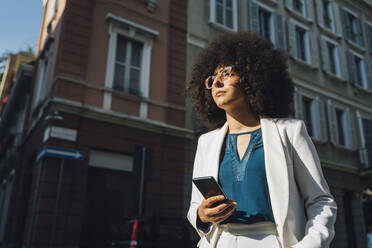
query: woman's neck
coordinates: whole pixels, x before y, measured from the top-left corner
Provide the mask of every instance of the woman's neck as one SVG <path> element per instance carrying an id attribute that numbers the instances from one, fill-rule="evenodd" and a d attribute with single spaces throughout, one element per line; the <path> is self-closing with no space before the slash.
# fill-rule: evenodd
<path id="1" fill-rule="evenodd" d="M 230 111 L 226 111 L 226 118 L 229 130 L 229 133 L 235 133 L 251 131 L 256 129 L 260 127 L 260 122 L 259 118 L 255 116 L 247 105 L 246 106 L 238 108 L 233 109 L 235 110 Z"/>

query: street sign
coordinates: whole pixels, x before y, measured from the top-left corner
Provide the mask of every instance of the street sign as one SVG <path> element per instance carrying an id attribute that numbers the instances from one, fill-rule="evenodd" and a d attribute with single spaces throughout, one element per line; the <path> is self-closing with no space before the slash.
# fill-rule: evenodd
<path id="1" fill-rule="evenodd" d="M 82 160 L 83 158 L 83 153 L 80 151 L 72 149 L 60 148 L 59 147 L 45 146 L 42 151 L 38 154 L 37 159 L 38 160 L 45 156 L 58 158 L 65 159 Z"/>

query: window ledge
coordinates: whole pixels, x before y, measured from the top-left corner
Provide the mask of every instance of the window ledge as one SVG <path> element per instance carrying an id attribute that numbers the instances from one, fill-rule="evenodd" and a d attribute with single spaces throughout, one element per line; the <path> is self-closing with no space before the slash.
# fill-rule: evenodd
<path id="1" fill-rule="evenodd" d="M 296 11 L 291 9 L 287 7 L 285 7 L 285 8 L 290 15 L 296 19 L 302 22 L 310 25 L 313 24 L 313 20 L 311 19 L 309 19 L 305 17 Z"/>
<path id="2" fill-rule="evenodd" d="M 319 28 L 321 30 L 327 35 L 330 37 L 339 41 L 342 39 L 342 36 L 336 33 L 330 29 L 326 27 L 319 25 L 317 25 Z"/>
<path id="3" fill-rule="evenodd" d="M 343 145 L 332 143 L 331 143 L 335 148 L 340 149 L 351 152 L 354 152 L 358 150 L 358 149 L 348 147 Z"/>
<path id="4" fill-rule="evenodd" d="M 318 68 L 313 65 L 306 62 L 302 60 L 292 56 L 289 57 L 296 63 L 300 65 L 308 68 L 312 70 L 317 70 Z"/>
<path id="5" fill-rule="evenodd" d="M 354 42 L 350 40 L 346 40 L 346 43 L 350 45 L 352 49 L 353 48 L 355 50 L 360 51 L 358 52 L 364 53 L 366 51 L 365 47 L 363 47 Z"/>
<path id="6" fill-rule="evenodd" d="M 364 88 L 356 84 L 353 85 L 356 91 L 359 92 L 364 92 L 368 94 L 371 94 L 372 92 L 372 90 Z"/>
<path id="7" fill-rule="evenodd" d="M 334 74 L 328 71 L 324 71 L 323 69 L 323 73 L 324 72 L 326 76 L 341 82 L 344 83 L 345 83 L 347 82 L 348 81 L 340 76 Z"/>
<path id="8" fill-rule="evenodd" d="M 233 32 L 237 32 L 237 31 L 236 27 L 234 30 L 234 28 L 230 28 L 226 26 L 210 20 L 210 21 L 207 23 L 211 26 L 221 31 L 227 32 L 225 31 Z"/>

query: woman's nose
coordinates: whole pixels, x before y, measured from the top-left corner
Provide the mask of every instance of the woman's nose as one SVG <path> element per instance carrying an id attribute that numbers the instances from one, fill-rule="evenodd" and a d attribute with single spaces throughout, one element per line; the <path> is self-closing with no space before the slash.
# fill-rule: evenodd
<path id="1" fill-rule="evenodd" d="M 216 77 L 214 84 L 215 84 L 217 88 L 223 87 L 224 85 L 220 77 Z"/>

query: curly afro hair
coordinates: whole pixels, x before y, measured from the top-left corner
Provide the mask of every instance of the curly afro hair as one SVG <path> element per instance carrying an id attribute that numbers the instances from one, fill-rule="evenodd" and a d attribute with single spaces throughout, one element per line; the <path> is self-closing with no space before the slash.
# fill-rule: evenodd
<path id="1" fill-rule="evenodd" d="M 191 75 L 191 79 L 187 82 L 186 93 L 193 103 L 196 112 L 201 120 L 210 128 L 215 128 L 220 127 L 225 123 L 226 119 L 225 111 L 217 107 L 211 95 L 211 91 L 205 88 L 204 82 L 206 78 L 214 73 L 215 69 L 219 66 L 232 66 L 235 73 L 239 76 L 238 87 L 245 93 L 247 102 L 256 117 L 268 117 L 275 118 L 288 117 L 293 111 L 292 105 L 294 86 L 287 70 L 287 61 L 288 57 L 284 51 L 274 48 L 272 43 L 262 38 L 258 34 L 245 32 L 225 34 L 211 43 L 200 52 L 193 65 Z"/>

